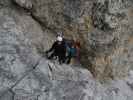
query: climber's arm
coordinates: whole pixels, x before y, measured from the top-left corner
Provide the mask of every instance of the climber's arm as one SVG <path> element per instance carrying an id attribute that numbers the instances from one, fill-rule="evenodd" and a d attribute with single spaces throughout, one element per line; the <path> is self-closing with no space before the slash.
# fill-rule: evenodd
<path id="1" fill-rule="evenodd" d="M 50 52 L 54 50 L 56 45 L 56 42 L 54 42 L 54 44 L 52 46 L 47 52 Z"/>

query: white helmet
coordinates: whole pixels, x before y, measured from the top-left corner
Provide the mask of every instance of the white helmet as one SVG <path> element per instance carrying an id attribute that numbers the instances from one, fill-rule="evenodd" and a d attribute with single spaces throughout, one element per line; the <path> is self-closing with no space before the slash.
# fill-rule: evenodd
<path id="1" fill-rule="evenodd" d="M 64 39 L 60 36 L 58 36 L 57 39 L 57 41 L 62 41 Z"/>

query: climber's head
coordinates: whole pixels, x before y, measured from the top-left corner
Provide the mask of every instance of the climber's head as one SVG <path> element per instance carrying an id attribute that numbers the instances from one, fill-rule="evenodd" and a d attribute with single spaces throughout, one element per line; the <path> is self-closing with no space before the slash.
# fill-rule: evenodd
<path id="1" fill-rule="evenodd" d="M 57 38 L 59 36 L 63 37 L 63 32 L 58 32 L 57 34 Z"/>
<path id="2" fill-rule="evenodd" d="M 63 40 L 64 39 L 60 36 L 59 37 L 58 35 L 57 40 L 60 44 Z"/>

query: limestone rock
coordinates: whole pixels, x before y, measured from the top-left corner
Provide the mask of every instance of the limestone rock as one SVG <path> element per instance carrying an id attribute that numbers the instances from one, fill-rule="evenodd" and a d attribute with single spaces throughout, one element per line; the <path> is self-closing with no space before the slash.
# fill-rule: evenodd
<path id="1" fill-rule="evenodd" d="M 7 8 L 4 8 L 0 9 L 0 23 L 1 21 L 0 28 L 0 68 L 1 70 L 0 75 L 1 73 L 0 82 L 1 86 L 0 91 L 4 89 L 5 90 L 14 84 L 22 75 L 25 71 L 30 69 L 36 62 L 38 58 L 38 55 L 36 55 L 37 50 L 36 47 L 37 43 L 39 45 L 42 41 L 43 37 L 42 36 L 42 31 L 39 25 L 29 16 L 21 12 L 21 13 L 15 10 Z M 36 34 L 37 33 L 39 34 Z"/>
<path id="2" fill-rule="evenodd" d="M 29 10 L 32 9 L 33 5 L 33 3 L 32 5 L 33 0 L 14 0 L 15 3 L 20 4 L 18 5 L 24 8 Z"/>
<path id="3" fill-rule="evenodd" d="M 80 40 L 82 45 L 81 51 L 81 55 L 83 55 L 81 58 L 81 63 L 89 69 L 90 69 L 93 74 L 97 77 L 108 77 L 113 78 L 117 76 L 119 77 L 122 76 L 126 76 L 127 74 L 128 69 L 130 69 L 132 65 L 131 62 L 130 58 L 132 58 L 132 48 L 131 44 L 132 40 L 132 34 L 131 34 L 133 30 L 132 25 L 133 27 L 132 18 L 132 0 L 128 0 L 124 1 L 120 0 L 119 1 L 113 0 L 74 0 L 48 0 L 50 1 L 44 0 L 15 0 L 18 5 L 23 6 L 23 7 L 28 9 L 27 4 L 33 5 L 31 9 L 29 10 L 36 21 L 37 21 L 44 27 L 50 31 L 52 31 L 48 34 L 54 34 L 58 32 L 62 31 L 66 37 L 71 37 L 76 38 Z M 104 74 L 102 74 L 106 71 L 108 73 Z"/>
<path id="4" fill-rule="evenodd" d="M 7 7 L 5 6 L 9 6 L 13 3 L 12 2 L 11 0 L 0 0 L 0 8 L 5 7 L 3 6 Z"/>
<path id="5" fill-rule="evenodd" d="M 124 1 L 122 0 L 117 1 L 115 0 L 96 0 L 92 1 L 86 0 L 53 0 L 14 0 L 20 7 L 16 6 L 11 0 L 1 0 L 0 3 L 0 100 L 133 100 L 133 82 L 132 61 L 133 57 L 132 34 L 132 4 L 131 0 Z M 54 40 L 55 33 L 59 31 L 63 31 L 66 36 L 72 36 L 77 38 L 79 37 L 82 41 L 82 48 L 81 52 L 83 56 L 81 60 L 82 64 L 86 65 L 90 70 L 84 68 L 80 65 L 67 65 L 65 64 L 59 65 L 57 61 L 50 61 L 43 57 L 42 56 L 45 50 L 49 48 Z M 92 7 L 94 11 L 92 12 Z M 94 75 L 97 77 L 96 79 Z"/>

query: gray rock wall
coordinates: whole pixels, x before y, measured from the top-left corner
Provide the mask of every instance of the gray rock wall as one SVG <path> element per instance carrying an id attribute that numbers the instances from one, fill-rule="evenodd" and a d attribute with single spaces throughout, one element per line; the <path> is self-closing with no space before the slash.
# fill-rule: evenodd
<path id="1" fill-rule="evenodd" d="M 95 2 L 89 1 L 81 1 L 74 0 L 60 1 L 48 1 L 44 0 L 40 1 L 24 0 L 16 0 L 16 2 L 19 6 L 15 4 L 9 0 L 1 0 L 0 3 L 0 100 L 133 100 L 133 71 L 130 70 L 132 66 L 132 12 L 132 8 L 126 10 L 125 7 L 129 8 L 128 7 L 129 2 L 125 3 L 115 3 L 118 5 L 123 4 L 124 10 L 121 8 L 115 10 L 111 9 L 106 10 L 105 12 L 101 11 L 105 6 L 111 8 L 114 1 L 108 1 L 111 2 L 107 5 L 104 5 L 104 0 L 102 2 L 100 0 Z M 60 65 L 55 61 L 48 61 L 41 55 L 44 51 L 50 47 L 56 31 L 63 31 L 67 37 L 68 36 L 80 37 L 84 45 L 82 45 L 85 52 L 81 52 L 83 53 L 82 63 L 87 65 L 93 73 L 93 75 L 86 69 L 79 65 Z M 110 15 L 115 16 L 115 20 L 117 20 L 118 25 L 113 22 L 109 19 L 108 12 L 112 12 L 116 13 L 121 11 L 120 10 L 126 14 L 121 17 L 121 15 Z M 99 80 L 108 79 L 109 77 L 113 78 L 118 76 L 120 77 L 127 76 L 120 79 L 102 81 L 100 82 L 93 77 L 94 75 L 98 77 Z M 92 4 L 101 2 L 98 6 L 98 8 L 93 7 L 97 12 L 92 16 L 91 10 Z M 93 21 L 98 21 L 101 19 L 100 14 L 103 14 L 104 19 L 98 23 Z M 58 15 L 57 13 L 58 17 L 55 16 L 57 12 L 62 11 L 63 15 Z M 104 28 L 104 24 L 108 24 L 108 26 Z M 84 12 L 80 11 L 80 9 L 84 9 Z M 92 17 L 96 20 L 91 20 Z M 64 7 L 63 9 L 59 8 Z M 53 6 L 56 8 L 55 10 Z"/>
<path id="2" fill-rule="evenodd" d="M 34 100 L 38 98 L 38 100 L 132 100 L 132 83 L 132 76 L 127 76 L 132 68 L 133 46 L 132 47 L 133 39 L 133 34 L 132 36 L 133 28 L 133 14 L 132 1 L 130 0 L 125 1 L 121 0 L 118 1 L 114 0 L 66 0 L 14 0 L 14 2 L 10 0 L 1 0 L 0 3 L 0 86 L 0 100 L 11 100 L 15 99 L 24 100 Z M 62 31 L 66 37 L 72 37 L 81 40 L 82 47 L 81 50 L 81 63 L 90 70 L 92 73 L 85 69 L 80 66 L 71 66 L 63 65 L 61 66 L 56 63 L 58 62 L 53 63 L 49 62 L 44 58 L 41 58 L 41 54 L 50 47 L 54 40 L 56 33 Z M 102 80 L 116 79 L 115 81 L 111 81 L 110 84 L 104 85 L 96 81 L 94 75 L 97 79 Z M 37 69 L 33 70 L 33 67 L 37 67 Z M 116 78 L 122 78 L 121 80 Z"/>
<path id="3" fill-rule="evenodd" d="M 66 37 L 72 37 L 80 40 L 82 43 L 81 55 L 82 55 L 81 59 L 81 63 L 91 71 L 94 75 L 95 76 L 99 78 L 108 77 L 113 78 L 117 76 L 122 77 L 127 75 L 127 71 L 132 67 L 132 61 L 129 59 L 132 59 L 132 44 L 131 46 L 132 40 L 132 33 L 133 29 L 132 16 L 132 4 L 133 4 L 132 0 L 117 0 L 119 1 L 113 0 L 66 0 L 31 0 L 14 0 L 18 5 L 28 10 L 32 15 L 35 19 L 37 21 L 43 26 L 44 30 L 49 29 L 50 33 L 54 33 L 54 34 L 61 31 L 65 34 Z"/>

